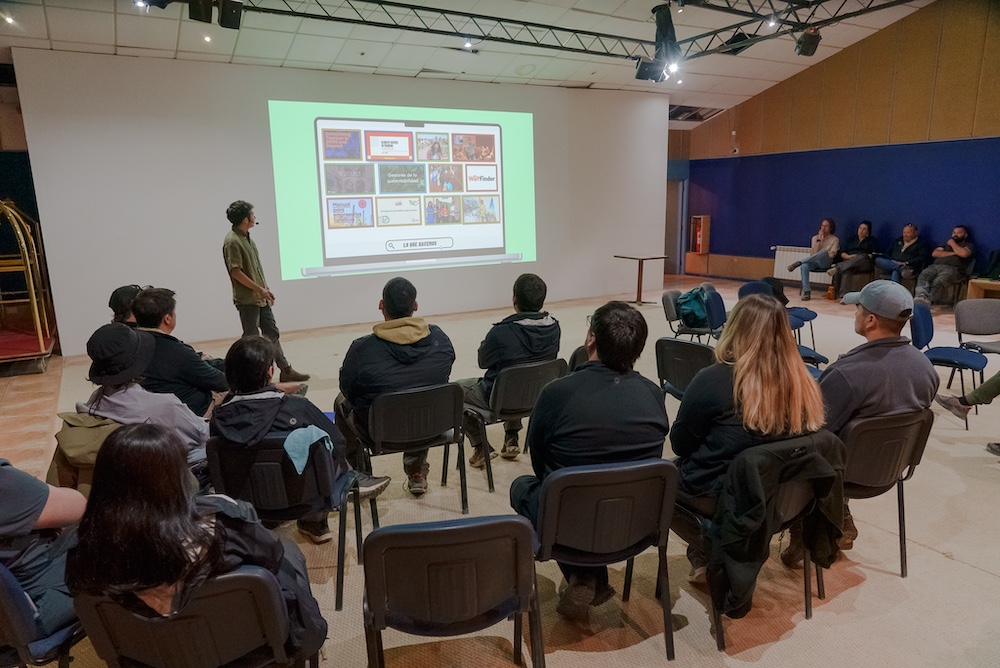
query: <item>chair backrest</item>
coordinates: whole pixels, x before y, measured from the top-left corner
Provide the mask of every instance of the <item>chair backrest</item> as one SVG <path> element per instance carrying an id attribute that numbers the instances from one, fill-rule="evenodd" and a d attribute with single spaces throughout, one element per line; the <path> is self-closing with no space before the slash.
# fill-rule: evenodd
<path id="1" fill-rule="evenodd" d="M 337 494 L 337 480 L 343 471 L 338 471 L 332 455 L 320 441 L 312 444 L 305 467 L 300 475 L 285 449 L 283 438 L 266 438 L 253 447 L 233 443 L 220 437 L 211 437 L 206 446 L 210 475 L 216 492 L 249 502 L 263 520 L 286 520 L 299 518 L 304 514 L 336 506 L 332 500 Z"/>
<path id="2" fill-rule="evenodd" d="M 670 460 L 647 460 L 643 461 L 568 467 L 557 470 L 545 479 L 540 495 L 537 528 L 538 539 L 537 558 L 544 561 L 552 558 L 553 550 L 562 551 L 569 550 L 590 555 L 606 555 L 609 563 L 622 561 L 653 544 L 665 545 L 672 517 L 679 476 L 676 466 Z"/>
<path id="3" fill-rule="evenodd" d="M 699 284 L 699 287 L 701 287 L 705 293 L 713 292 L 717 291 L 713 283 L 707 281 Z"/>
<path id="4" fill-rule="evenodd" d="M 515 612 L 528 610 L 535 583 L 533 546 L 534 532 L 529 520 L 519 516 L 508 515 L 496 517 L 474 517 L 427 523 L 389 526 L 376 529 L 366 537 L 363 549 L 366 615 L 376 630 L 394 628 L 418 635 L 452 635 L 476 631 L 499 622 Z"/>
<path id="5" fill-rule="evenodd" d="M 724 301 L 717 291 L 705 291 L 705 301 L 709 328 L 716 332 L 724 326 L 727 318 Z"/>
<path id="6" fill-rule="evenodd" d="M 585 346 L 580 346 L 574 350 L 567 363 L 567 371 L 571 372 L 575 370 L 580 366 L 589 360 L 589 354 Z"/>
<path id="7" fill-rule="evenodd" d="M 21 655 L 21 660 L 25 659 L 23 655 L 28 649 L 28 645 L 38 639 L 38 635 L 32 605 L 23 588 L 19 582 L 6 566 L 0 564 L 0 655 L 4 654 L 4 647 L 8 646 Z"/>
<path id="8" fill-rule="evenodd" d="M 761 281 L 750 281 L 740 286 L 738 293 L 738 299 L 742 299 L 747 296 L 753 294 L 760 294 L 774 297 L 774 292 L 771 286 Z"/>
<path id="9" fill-rule="evenodd" d="M 715 349 L 703 344 L 670 337 L 657 339 L 655 346 L 658 380 L 665 391 L 680 399 L 693 377 L 702 369 L 715 363 Z"/>
<path id="10" fill-rule="evenodd" d="M 869 417 L 852 420 L 840 431 L 847 450 L 847 466 L 844 477 L 845 484 L 878 489 L 886 489 L 911 476 L 914 467 L 919 464 L 934 420 L 934 414 L 930 409 L 895 415 Z"/>
<path id="11" fill-rule="evenodd" d="M 661 299 L 666 319 L 673 330 L 673 324 L 681 319 L 677 308 L 677 300 L 681 294 L 681 290 L 667 290 L 662 294 Z"/>
<path id="12" fill-rule="evenodd" d="M 934 333 L 932 316 L 928 304 L 921 302 L 914 302 L 913 316 L 910 320 L 911 341 L 918 350 L 927 347 L 933 338 Z"/>
<path id="13" fill-rule="evenodd" d="M 442 442 L 458 442 L 462 437 L 462 421 L 464 394 L 461 387 L 453 383 L 397 391 L 379 395 L 372 404 L 369 416 L 369 433 L 372 439 L 372 454 L 378 455 L 385 451 L 400 451 L 436 440 Z"/>
<path id="14" fill-rule="evenodd" d="M 567 374 L 567 363 L 560 359 L 547 361 L 518 365 L 505 368 L 498 375 L 490 395 L 490 410 L 497 421 L 529 416 L 543 387 L 550 382 Z"/>
<path id="15" fill-rule="evenodd" d="M 234 571 L 211 579 L 200 586 L 191 599 L 175 616 L 149 618 L 132 613 L 108 597 L 81 595 L 74 598 L 75 607 L 99 657 L 113 668 L 137 663 L 158 668 L 216 668 L 253 652 L 259 653 L 262 666 L 265 658 L 272 657 L 276 664 L 289 662 L 284 647 L 289 631 L 286 608 L 278 582 L 272 573 L 258 566 L 243 566 Z"/>
<path id="16" fill-rule="evenodd" d="M 990 299 L 966 299 L 955 305 L 955 323 L 960 342 L 962 334 L 967 334 L 979 336 L 1000 334 L 1000 300 Z"/>

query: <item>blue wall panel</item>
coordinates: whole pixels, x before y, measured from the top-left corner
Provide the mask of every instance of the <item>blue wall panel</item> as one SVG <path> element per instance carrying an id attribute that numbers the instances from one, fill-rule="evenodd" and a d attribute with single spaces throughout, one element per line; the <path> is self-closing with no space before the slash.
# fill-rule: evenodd
<path id="1" fill-rule="evenodd" d="M 1000 137 L 946 142 L 869 147 L 690 161 L 689 214 L 712 216 L 710 252 L 716 254 L 771 258 L 770 245 L 807 245 L 823 217 L 833 217 L 837 223 L 837 235 L 844 242 L 862 220 L 873 220 L 876 237 L 883 248 L 900 235 L 903 224 L 915 222 L 925 242 L 937 246 L 949 236 L 954 225 L 964 224 L 970 227 L 980 264 L 991 250 L 1000 248 Z"/>

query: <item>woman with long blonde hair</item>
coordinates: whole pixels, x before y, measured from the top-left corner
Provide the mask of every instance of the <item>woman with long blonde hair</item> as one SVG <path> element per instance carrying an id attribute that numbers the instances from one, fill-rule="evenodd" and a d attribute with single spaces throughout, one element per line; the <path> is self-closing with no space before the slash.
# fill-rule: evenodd
<path id="1" fill-rule="evenodd" d="M 676 420 L 670 432 L 672 448 L 677 455 L 682 487 L 691 494 L 719 494 L 730 463 L 742 450 L 758 444 L 815 432 L 824 425 L 824 406 L 819 386 L 805 367 L 790 329 L 786 311 L 776 298 L 755 293 L 739 301 L 732 311 L 716 348 L 716 363 L 700 371 L 686 389 Z"/>

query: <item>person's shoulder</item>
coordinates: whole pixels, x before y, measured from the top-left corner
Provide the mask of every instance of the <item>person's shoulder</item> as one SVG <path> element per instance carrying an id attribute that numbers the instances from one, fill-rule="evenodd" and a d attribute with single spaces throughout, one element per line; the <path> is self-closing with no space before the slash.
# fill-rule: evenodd
<path id="1" fill-rule="evenodd" d="M 428 327 L 431 337 L 439 342 L 451 344 L 450 338 L 448 336 L 439 326 L 433 324 L 429 324 Z"/>

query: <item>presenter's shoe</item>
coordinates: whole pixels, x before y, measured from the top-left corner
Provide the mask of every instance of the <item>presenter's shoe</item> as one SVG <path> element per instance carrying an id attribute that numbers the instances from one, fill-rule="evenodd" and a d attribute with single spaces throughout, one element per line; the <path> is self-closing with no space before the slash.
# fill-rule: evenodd
<path id="1" fill-rule="evenodd" d="M 333 535 L 329 528 L 328 522 L 325 518 L 319 522 L 300 520 L 297 521 L 297 530 L 315 544 L 321 544 L 326 543 L 332 540 Z"/>
<path id="2" fill-rule="evenodd" d="M 404 489 L 411 494 L 418 497 L 424 494 L 428 488 L 427 477 L 428 469 L 417 471 L 408 474 L 407 480 L 404 484 Z"/>
<path id="3" fill-rule="evenodd" d="M 518 442 L 518 432 L 512 432 L 510 433 L 506 433 L 504 443 L 500 455 L 505 459 L 512 460 L 517 458 L 521 452 Z"/>
<path id="4" fill-rule="evenodd" d="M 986 448 L 988 452 L 996 456 L 1000 456 L 1000 443 L 996 442 L 992 442 L 987 444 Z"/>
<path id="5" fill-rule="evenodd" d="M 291 367 L 286 368 L 281 370 L 279 379 L 281 383 L 292 382 L 302 382 L 310 380 L 310 375 L 301 373 L 296 371 Z"/>
<path id="6" fill-rule="evenodd" d="M 356 479 L 359 493 L 359 500 L 364 500 L 373 498 L 378 496 L 388 487 L 391 482 L 391 478 L 386 476 L 376 477 L 358 470 Z"/>
<path id="7" fill-rule="evenodd" d="M 810 301 L 811 299 L 811 292 L 806 292 L 802 293 L 801 300 L 802 301 Z"/>
<path id="8" fill-rule="evenodd" d="M 787 269 L 790 273 L 791 272 L 795 270 L 802 265 L 802 261 L 797 261 L 788 265 Z"/>
<path id="9" fill-rule="evenodd" d="M 944 407 L 961 420 L 965 420 L 971 410 L 972 406 L 967 406 L 960 403 L 959 397 L 951 396 L 936 395 L 935 400 L 938 404 Z"/>
<path id="10" fill-rule="evenodd" d="M 473 453 L 469 459 L 469 465 L 474 468 L 481 469 L 485 467 L 484 447 L 481 445 L 473 446 Z M 498 453 L 490 446 L 490 458 L 493 459 L 497 457 Z"/>
<path id="11" fill-rule="evenodd" d="M 578 620 L 587 618 L 589 608 L 596 596 L 596 580 L 592 577 L 574 575 L 570 576 L 567 587 L 564 591 L 557 607 L 557 612 L 562 616 L 568 619 Z"/>

